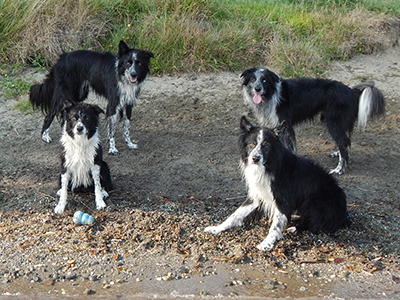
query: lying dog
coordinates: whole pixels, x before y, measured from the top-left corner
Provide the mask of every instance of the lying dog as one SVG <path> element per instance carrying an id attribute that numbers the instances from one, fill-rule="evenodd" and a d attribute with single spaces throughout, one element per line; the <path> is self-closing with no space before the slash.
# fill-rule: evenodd
<path id="1" fill-rule="evenodd" d="M 234 227 L 239 226 L 261 212 L 269 217 L 272 221 L 268 235 L 257 248 L 264 251 L 271 249 L 277 241 L 283 238 L 283 233 L 293 213 L 300 215 L 296 225 L 296 231 L 309 230 L 316 233 L 320 231 L 327 232 L 333 232 L 340 228 L 348 225 L 348 218 L 345 193 L 338 185 L 335 179 L 320 167 L 308 160 L 297 156 L 283 146 L 278 137 L 271 131 L 265 128 L 255 127 L 243 116 L 241 122 L 241 133 L 239 141 L 242 155 L 242 172 L 248 188 L 248 199 L 225 221 L 219 225 L 205 228 L 206 232 L 216 234 Z"/>
<path id="2" fill-rule="evenodd" d="M 104 113 L 102 109 L 97 106 L 84 103 L 79 103 L 75 105 L 69 104 L 62 111 L 63 133 L 61 139 L 63 150 L 61 158 L 62 163 L 61 180 L 61 187 L 57 194 L 60 198 L 58 205 L 55 208 L 55 213 L 63 213 L 67 202 L 68 187 L 73 191 L 77 188 L 81 187 L 94 189 L 96 205 L 96 208 L 100 210 L 106 207 L 103 197 L 109 197 L 107 192 L 112 189 L 112 185 L 110 173 L 107 163 L 103 161 L 103 155 L 98 132 L 99 113 Z"/>

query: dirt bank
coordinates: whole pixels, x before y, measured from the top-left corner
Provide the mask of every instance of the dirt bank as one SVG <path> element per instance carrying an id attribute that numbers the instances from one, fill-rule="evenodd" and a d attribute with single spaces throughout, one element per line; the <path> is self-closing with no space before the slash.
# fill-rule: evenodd
<path id="1" fill-rule="evenodd" d="M 245 188 L 238 169 L 239 154 L 237 147 L 238 124 L 240 116 L 248 113 L 242 102 L 239 74 L 228 73 L 150 77 L 133 112 L 132 136 L 139 142 L 140 150 L 128 150 L 119 133 L 117 141 L 121 156 L 106 156 L 116 188 L 106 200 L 108 207 L 104 212 L 96 211 L 92 194 L 71 194 L 64 215 L 54 215 L 53 210 L 57 202 L 60 128 L 56 122 L 51 128 L 53 144 L 46 144 L 39 139 L 43 116 L 38 111 L 28 116 L 14 109 L 15 99 L 0 99 L 0 295 L 21 295 L 31 298 L 78 296 L 82 298 L 189 297 L 293 297 L 398 298 L 400 291 L 400 232 L 400 178 L 400 122 L 399 47 L 371 56 L 359 56 L 350 61 L 333 64 L 326 76 L 352 85 L 362 80 L 373 80 L 387 97 L 387 114 L 385 118 L 369 123 L 364 132 L 355 131 L 352 138 L 351 160 L 348 172 L 337 179 L 347 194 L 349 211 L 354 220 L 353 225 L 332 235 L 304 233 L 300 236 L 285 235 L 272 252 L 262 253 L 254 247 L 267 235 L 268 225 L 266 221 L 213 236 L 203 233 L 204 227 L 221 222 L 245 199 Z M 326 155 L 335 148 L 323 127 L 316 123 L 297 127 L 299 153 L 319 163 L 327 169 L 334 167 L 338 161 Z M 90 227 L 72 225 L 72 215 L 77 209 L 93 214 L 97 223 Z M 40 75 L 27 71 L 26 77 L 36 80 Z M 106 145 L 104 119 L 101 128 L 103 144 Z"/>

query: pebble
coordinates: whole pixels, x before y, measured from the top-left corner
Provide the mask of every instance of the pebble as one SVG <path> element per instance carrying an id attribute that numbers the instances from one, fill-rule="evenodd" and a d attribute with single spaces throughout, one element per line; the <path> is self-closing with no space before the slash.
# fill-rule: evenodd
<path id="1" fill-rule="evenodd" d="M 85 293 L 88 295 L 92 295 L 96 294 L 96 291 L 91 289 L 87 290 Z"/>
<path id="2" fill-rule="evenodd" d="M 65 279 L 68 280 L 72 280 L 76 279 L 76 275 L 74 274 L 69 274 L 65 276 Z"/>

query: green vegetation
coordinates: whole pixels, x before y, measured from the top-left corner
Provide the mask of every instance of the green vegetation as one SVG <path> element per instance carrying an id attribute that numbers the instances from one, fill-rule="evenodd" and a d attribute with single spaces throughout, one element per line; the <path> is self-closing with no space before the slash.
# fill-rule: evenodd
<path id="1" fill-rule="evenodd" d="M 321 74 L 329 61 L 348 58 L 358 53 L 369 53 L 383 46 L 383 34 L 400 15 L 400 0 L 176 0 L 2 0 L 0 4 L 0 60 L 12 62 L 31 63 L 45 68 L 54 63 L 61 52 L 82 49 L 102 50 L 116 52 L 117 43 L 122 39 L 132 46 L 152 51 L 155 55 L 152 65 L 152 73 L 195 72 L 220 70 L 239 71 L 249 66 L 260 65 L 268 66 L 286 76 L 309 76 Z"/>

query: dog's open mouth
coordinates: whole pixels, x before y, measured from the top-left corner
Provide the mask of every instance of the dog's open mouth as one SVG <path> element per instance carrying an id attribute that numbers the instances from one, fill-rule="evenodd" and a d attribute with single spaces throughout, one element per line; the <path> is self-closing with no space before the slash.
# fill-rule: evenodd
<path id="1" fill-rule="evenodd" d="M 131 83 L 133 83 L 137 82 L 137 77 L 135 76 L 130 76 L 129 79 Z"/>
<path id="2" fill-rule="evenodd" d="M 253 95 L 253 101 L 256 105 L 257 104 L 261 103 L 262 99 L 262 93 L 258 92 L 254 92 Z"/>

